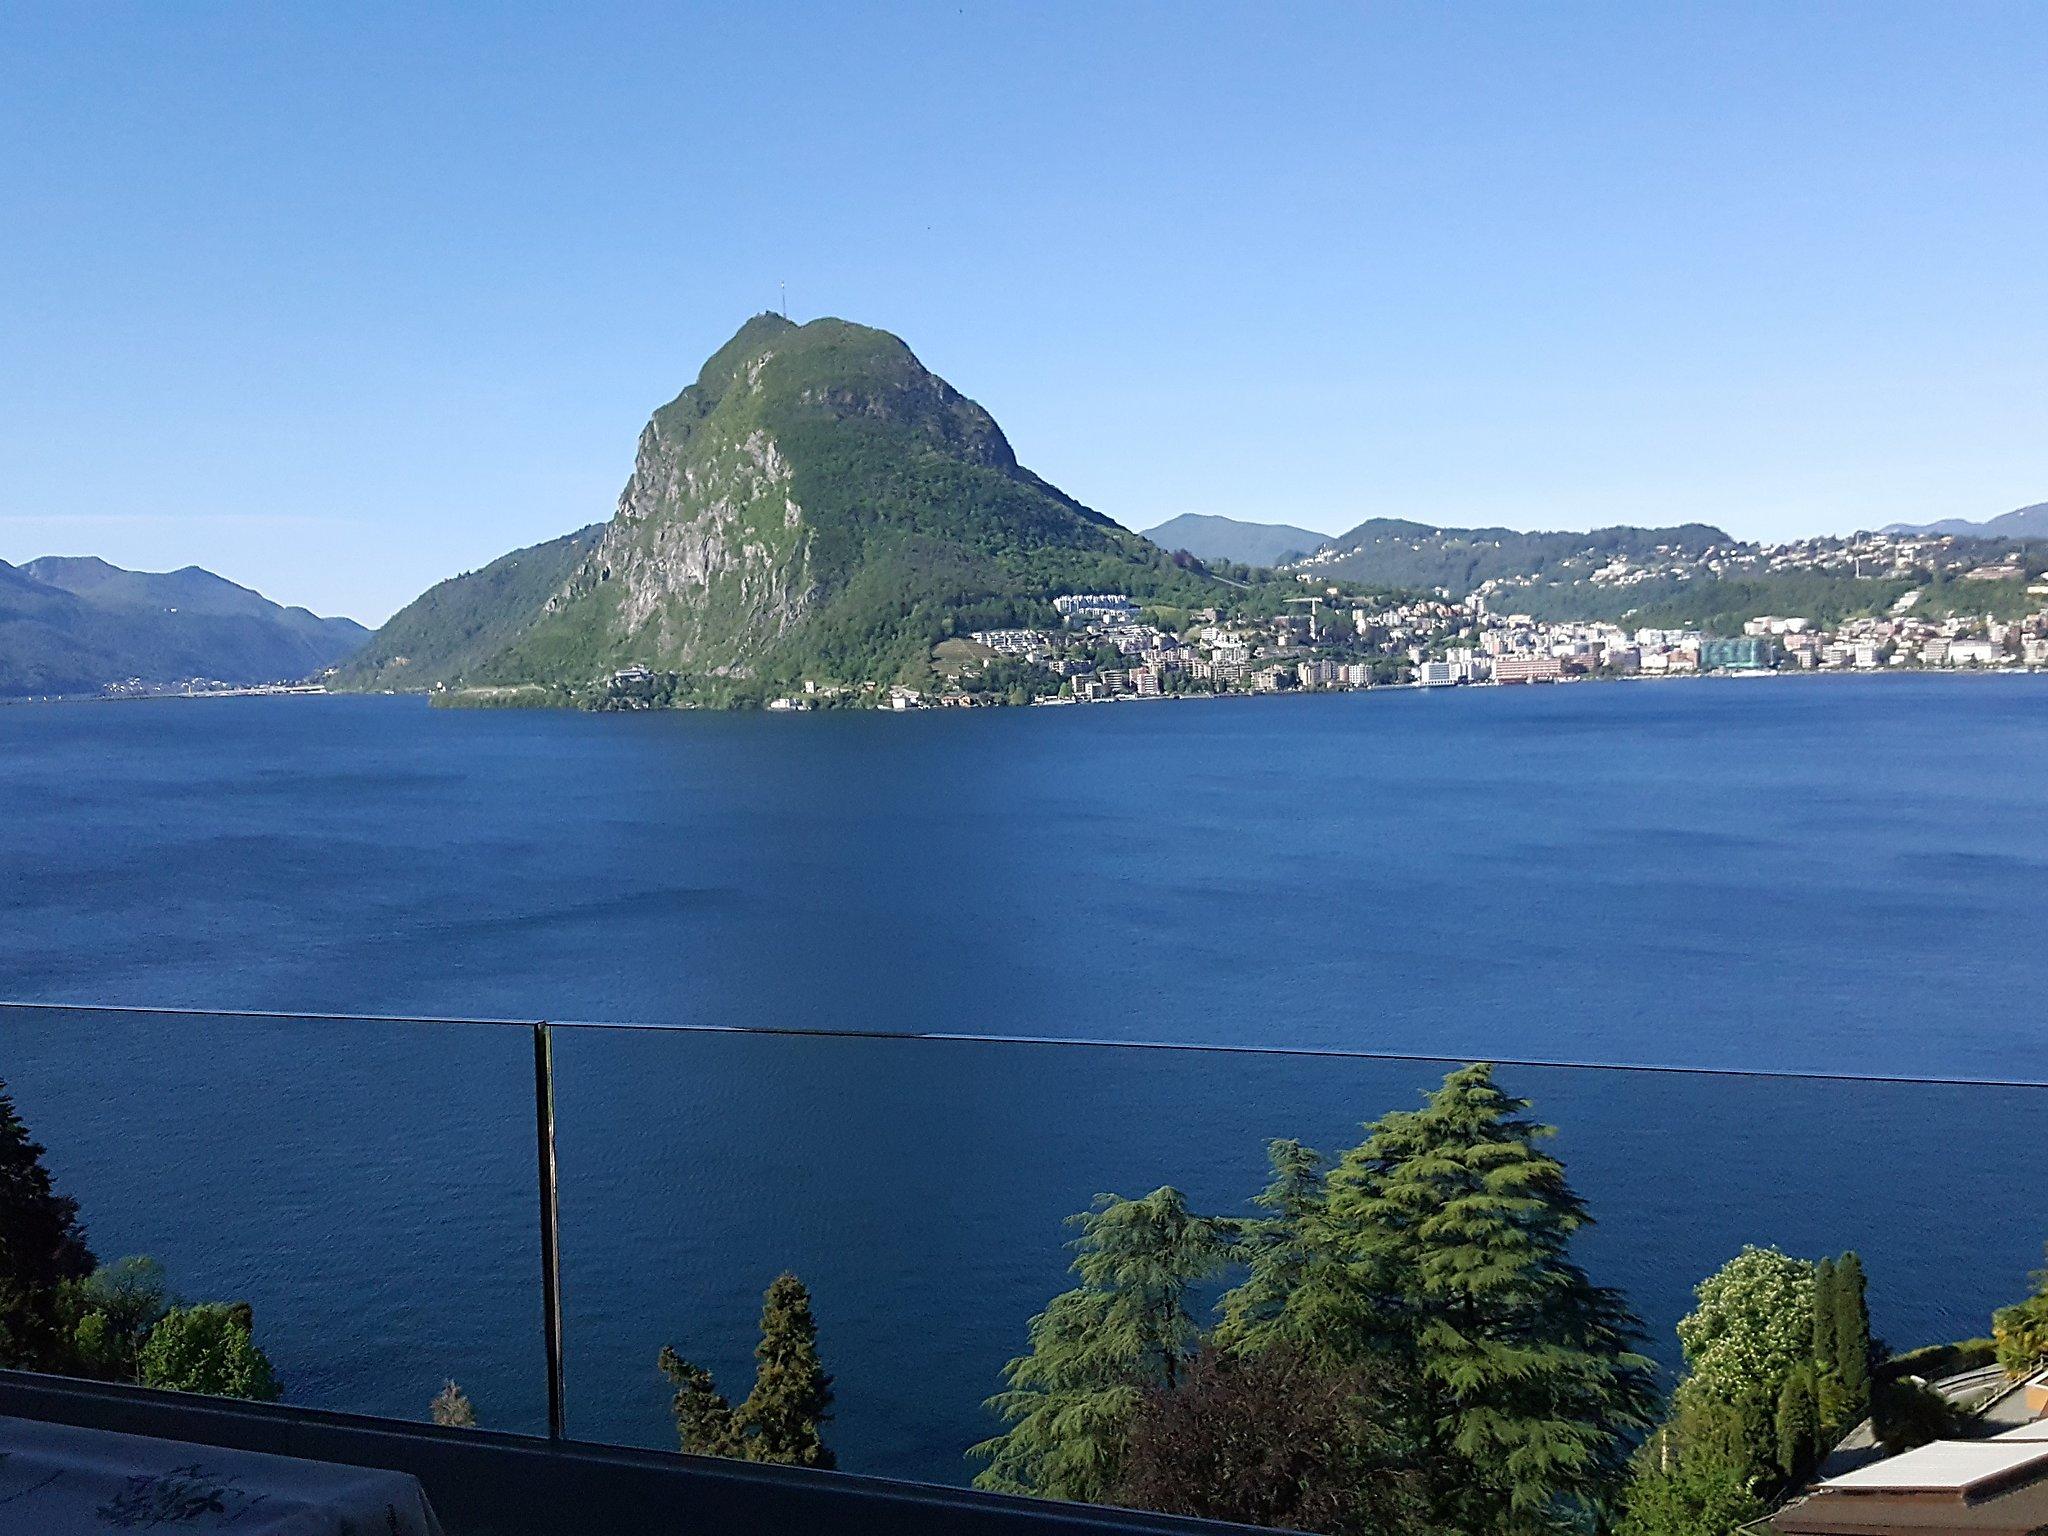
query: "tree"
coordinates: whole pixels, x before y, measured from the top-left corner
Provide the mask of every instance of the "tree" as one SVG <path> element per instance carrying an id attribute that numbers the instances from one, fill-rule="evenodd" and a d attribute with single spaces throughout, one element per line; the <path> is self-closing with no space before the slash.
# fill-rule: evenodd
<path id="1" fill-rule="evenodd" d="M 1747 1470 L 1749 1432 L 1738 1409 L 1722 1403 L 1700 1403 L 1684 1407 L 1638 1451 L 1622 1515 L 1616 1527 L 1617 1536 L 1727 1536 L 1763 1516 L 1766 1505 L 1757 1494 Z"/>
<path id="2" fill-rule="evenodd" d="M 678 1356 L 672 1347 L 664 1346 L 658 1357 L 658 1366 L 676 1388 L 672 1406 L 682 1451 L 688 1454 L 742 1459 L 747 1455 L 744 1439 L 729 1401 L 716 1391 L 714 1379 L 709 1372 Z"/>
<path id="3" fill-rule="evenodd" d="M 1311 1232 L 1326 1206 L 1321 1155 L 1293 1139 L 1276 1139 L 1267 1145 L 1272 1179 L 1255 1202 L 1272 1214 L 1241 1226 L 1236 1250 L 1249 1268 L 1245 1279 L 1220 1299 L 1221 1321 L 1214 1336 L 1219 1347 L 1249 1353 L 1270 1347 L 1288 1336 L 1288 1305 L 1317 1259 Z"/>
<path id="4" fill-rule="evenodd" d="M 42 1160 L 46 1149 L 31 1138 L 4 1084 L 0 1081 L 0 1365 L 36 1369 L 63 1368 L 70 1350 L 69 1328 L 64 1327 L 63 1286 L 87 1278 L 96 1266 L 77 1219 L 77 1201 L 56 1194 Z"/>
<path id="5" fill-rule="evenodd" d="M 2028 1375 L 2048 1361 L 2048 1294 L 2038 1294 L 2023 1301 L 1998 1310 L 1993 1314 L 1993 1336 L 1997 1361 L 2012 1378 Z"/>
<path id="6" fill-rule="evenodd" d="M 1813 1461 L 1820 1436 L 1820 1423 L 1816 1398 L 1814 1366 L 1802 1364 L 1788 1373 L 1781 1387 L 1775 1411 L 1778 1468 L 1789 1478 L 1797 1478 Z"/>
<path id="7" fill-rule="evenodd" d="M 1402 1417 L 1395 1407 L 1407 1384 L 1391 1379 L 1382 1365 L 1325 1373 L 1299 1352 L 1279 1343 L 1262 1351 L 1204 1349 L 1195 1356 L 1173 1386 L 1147 1393 L 1132 1418 L 1122 1463 L 1109 1497 L 1116 1504 L 1168 1513 L 1342 1536 L 1409 1536 L 1427 1529 L 1424 1490 L 1411 1445 L 1387 1427 Z"/>
<path id="8" fill-rule="evenodd" d="M 172 1307 L 151 1330 L 138 1358 L 138 1379 L 143 1386 L 262 1401 L 276 1401 L 281 1391 L 266 1354 L 253 1343 L 253 1316 L 247 1304 L 207 1303 L 189 1307 Z"/>
<path id="9" fill-rule="evenodd" d="M 68 1284 L 65 1301 L 72 1314 L 71 1349 L 73 1369 L 105 1380 L 130 1381 L 136 1379 L 140 1353 L 147 1336 L 171 1307 L 162 1265 L 152 1258 L 136 1255 L 99 1268 L 84 1280 Z"/>
<path id="10" fill-rule="evenodd" d="M 450 1378 L 430 1404 L 431 1423 L 441 1427 L 460 1428 L 475 1428 L 477 1423 L 472 1404 L 460 1387 Z"/>
<path id="11" fill-rule="evenodd" d="M 1957 1434 L 1968 1418 L 1946 1396 L 1922 1380 L 1907 1375 L 1887 1382 L 1876 1392 L 1872 1406 L 1873 1430 L 1886 1455 L 1893 1455 Z"/>
<path id="12" fill-rule="evenodd" d="M 1436 1519 L 1462 1530 L 1534 1531 L 1566 1528 L 1595 1520 L 1621 1486 L 1635 1434 L 1652 1422 L 1654 1365 L 1633 1348 L 1640 1329 L 1617 1293 L 1594 1285 L 1570 1257 L 1570 1238 L 1591 1220 L 1558 1161 L 1537 1146 L 1553 1132 L 1523 1117 L 1527 1103 L 1498 1089 L 1486 1064 L 1451 1072 L 1421 1110 L 1386 1114 L 1331 1175 L 1326 1221 L 1329 1239 L 1338 1244 L 1352 1291 L 1333 1305 L 1367 1308 L 1345 1334 L 1410 1366 L 1431 1391 L 1420 1416 L 1435 1425 L 1441 1469 L 1433 1489 Z"/>
<path id="13" fill-rule="evenodd" d="M 1996 1311 L 1993 1315 L 1993 1340 L 1997 1361 L 2012 1378 L 2027 1375 L 2048 1360 L 2048 1266 L 2030 1274 L 2034 1293 L 2024 1300 Z"/>
<path id="14" fill-rule="evenodd" d="M 1836 1326 L 1835 1266 L 1833 1259 L 1824 1257 L 1814 1265 L 1812 1293 L 1812 1358 L 1820 1367 L 1830 1370 L 1837 1369 Z"/>
<path id="15" fill-rule="evenodd" d="M 1871 1340 L 1865 1276 L 1859 1255 L 1852 1251 L 1843 1254 L 1834 1269 L 1832 1288 L 1833 1311 L 1834 1374 L 1842 1386 L 1841 1427 L 1845 1429 L 1862 1418 L 1869 1409 Z"/>
<path id="16" fill-rule="evenodd" d="M 764 1297 L 753 1391 L 736 1410 L 717 1390 L 712 1374 L 663 1347 L 657 1365 L 676 1387 L 672 1406 L 682 1449 L 687 1453 L 829 1469 L 837 1463 L 821 1437 L 832 1400 L 831 1377 L 824 1371 L 817 1347 L 817 1329 L 809 1293 L 795 1275 L 786 1272 L 771 1283 Z"/>
<path id="17" fill-rule="evenodd" d="M 1689 1372 L 1682 1390 L 1693 1397 L 1736 1405 L 1749 1401 L 1774 1402 L 1787 1374 L 1811 1358 L 1813 1335 L 1813 1266 L 1772 1248 L 1749 1246 L 1696 1288 L 1697 1306 L 1676 1327 Z"/>
<path id="18" fill-rule="evenodd" d="M 1164 1186 L 1139 1200 L 1100 1194 L 1092 1210 L 1071 1219 L 1080 1228 L 1071 1269 L 1082 1283 L 1057 1297 L 1030 1323 L 1030 1351 L 1004 1367 L 1008 1387 L 986 1405 L 1010 1424 L 1006 1431 L 969 1449 L 988 1464 L 974 1480 L 978 1488 L 1078 1500 L 1101 1500 L 1118 1475 L 1129 1425 L 1144 1392 L 1173 1387 L 1199 1332 L 1190 1309 L 1191 1288 L 1219 1272 L 1232 1249 L 1232 1224 L 1192 1214 L 1179 1190 Z"/>
<path id="19" fill-rule="evenodd" d="M 1776 1477 L 1779 1464 L 1776 1413 L 1786 1378 L 1803 1365 L 1811 1365 L 1814 1335 L 1814 1266 L 1774 1249 L 1749 1246 L 1696 1288 L 1696 1308 L 1676 1325 L 1688 1369 L 1674 1396 L 1675 1409 L 1718 1403 L 1732 1410 L 1743 1431 L 1743 1451 L 1735 1471 L 1751 1483 Z"/>
<path id="20" fill-rule="evenodd" d="M 808 1291 L 794 1275 L 786 1272 L 771 1283 L 764 1299 L 755 1386 L 738 1414 L 750 1434 L 749 1454 L 756 1461 L 824 1468 L 834 1467 L 835 1459 L 823 1443 L 821 1431 L 832 1402 L 831 1377 L 824 1371 L 817 1347 L 817 1328 Z"/>

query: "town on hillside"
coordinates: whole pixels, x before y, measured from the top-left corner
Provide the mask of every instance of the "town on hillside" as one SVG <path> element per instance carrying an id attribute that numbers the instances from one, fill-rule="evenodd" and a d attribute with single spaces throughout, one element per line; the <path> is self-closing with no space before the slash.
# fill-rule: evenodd
<path id="1" fill-rule="evenodd" d="M 1060 627 L 990 629 L 941 643 L 935 654 L 942 681 L 932 688 L 866 686 L 894 710 L 998 703 L 1077 703 L 1187 695 L 1345 690 L 1394 685 L 1530 684 L 1581 679 L 1791 671 L 2048 668 L 2048 580 L 2034 560 L 1985 550 L 1975 541 L 1947 536 L 1861 534 L 1682 557 L 1611 560 L 1583 578 L 1589 588 L 1627 589 L 1653 582 L 1718 579 L 1746 571 L 1781 577 L 1811 572 L 1859 577 L 1880 595 L 1899 589 L 1880 611 L 1840 619 L 1797 613 L 1755 615 L 1722 635 L 1700 627 L 1536 617 L 1514 606 L 1534 585 L 1524 580 L 1489 580 L 1468 594 L 1362 600 L 1320 580 L 1309 561 L 1294 569 L 1301 591 L 1284 614 L 1259 616 L 1213 607 L 1183 614 L 1146 609 L 1127 594 L 1070 595 L 1054 599 Z M 1951 597 L 1939 613 L 1926 601 L 1932 581 Z M 775 701 L 779 708 L 805 708 L 815 691 Z M 1958 611 L 1976 591 L 1986 595 L 1986 612 Z"/>

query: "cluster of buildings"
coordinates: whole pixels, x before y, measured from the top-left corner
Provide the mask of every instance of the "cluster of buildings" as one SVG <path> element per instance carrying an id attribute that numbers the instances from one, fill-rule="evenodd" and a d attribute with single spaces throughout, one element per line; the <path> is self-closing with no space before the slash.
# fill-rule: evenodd
<path id="1" fill-rule="evenodd" d="M 1017 663 L 1036 680 L 1029 693 L 1034 702 L 1086 702 L 1192 693 L 1346 690 L 1391 684 L 1440 686 L 1555 682 L 1580 677 L 1666 676 L 1794 670 L 2048 667 L 2048 604 L 2023 618 L 1915 616 L 1911 594 L 1885 617 L 1864 617 L 1829 626 L 1798 616 L 1752 618 L 1738 635 L 1571 620 L 1548 620 L 1497 611 L 1483 591 L 1457 602 L 1441 597 L 1355 606 L 1326 588 L 1281 615 L 1249 616 L 1204 609 L 1177 630 L 1146 621 L 1134 599 L 1118 593 L 1058 598 L 1059 627 L 979 630 L 968 639 L 978 657 L 948 686 L 934 692 L 896 687 L 888 700 L 897 709 L 976 702 L 977 672 L 998 661 Z"/>

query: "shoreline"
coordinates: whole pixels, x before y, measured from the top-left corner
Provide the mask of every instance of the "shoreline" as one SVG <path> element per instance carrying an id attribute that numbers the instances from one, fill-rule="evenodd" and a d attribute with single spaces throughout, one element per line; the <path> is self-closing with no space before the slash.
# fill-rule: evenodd
<path id="1" fill-rule="evenodd" d="M 678 713 L 806 715 L 872 714 L 895 715 L 1312 697 L 1361 696 L 1389 693 L 1437 694 L 1507 690 L 1544 691 L 1562 687 L 1613 684 L 1683 684 L 1811 680 L 1942 678 L 1956 680 L 2048 676 L 2048 668 L 2012 667 L 2000 668 L 1877 668 L 1720 670 L 1678 675 L 1585 676 L 1526 682 L 1385 683 L 1363 688 L 1298 688 L 1260 692 L 1243 690 L 1127 695 L 1091 700 L 1045 697 L 1024 704 L 923 704 L 902 709 L 883 707 L 848 709 L 689 706 L 638 710 L 579 709 L 574 706 L 510 705 L 498 707 L 564 710 L 582 715 Z M 433 703 L 431 690 L 337 690 L 322 685 L 256 685 L 203 691 L 108 695 L 104 694 L 28 695 L 0 698 L 0 708 L 265 698 L 411 698 Z"/>

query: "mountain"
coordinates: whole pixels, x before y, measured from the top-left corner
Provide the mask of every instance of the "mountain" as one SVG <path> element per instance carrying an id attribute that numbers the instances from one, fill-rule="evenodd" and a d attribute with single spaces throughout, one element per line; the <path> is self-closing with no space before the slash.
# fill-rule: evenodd
<path id="1" fill-rule="evenodd" d="M 0 561 L 0 696 L 95 693 L 107 684 L 136 678 L 148 683 L 172 683 L 197 678 L 236 684 L 300 680 L 311 676 L 352 654 L 369 634 L 352 620 L 321 618 L 302 608 L 286 608 L 195 566 L 168 573 L 132 572 L 93 558 L 42 558 L 16 568 Z"/>
<path id="2" fill-rule="evenodd" d="M 1443 528 L 1395 519 L 1372 519 L 1330 540 L 1297 568 L 1383 586 L 1422 589 L 1444 588 L 1459 598 L 1493 578 L 1533 577 L 1567 583 L 1583 579 L 1616 556 L 1641 559 L 1667 552 L 1690 558 L 1737 543 L 1726 533 L 1709 525 L 1691 524 L 1668 528 L 1613 527 L 1585 532 L 1520 532 L 1504 528 Z"/>
<path id="3" fill-rule="evenodd" d="M 1311 553 L 1329 541 L 1327 535 L 1287 525 L 1246 522 L 1220 516 L 1190 513 L 1180 515 L 1145 531 L 1145 536 L 1165 550 L 1184 550 L 1206 562 L 1224 561 L 1270 568 Z"/>
<path id="4" fill-rule="evenodd" d="M 752 318 L 641 431 L 634 466 L 610 521 L 596 531 L 519 553 L 426 595 L 378 633 L 349 681 L 366 686 L 539 687 L 558 698 L 601 704 L 615 673 L 645 667 L 662 678 L 660 698 L 677 702 L 743 702 L 808 681 L 826 685 L 928 681 L 932 647 L 950 634 L 983 626 L 1056 622 L 1049 600 L 1061 592 L 1120 591 L 1162 602 L 1212 602 L 1209 579 L 1024 469 L 991 415 L 934 374 L 893 334 L 831 318 L 799 325 L 769 313 Z"/>
<path id="5" fill-rule="evenodd" d="M 1990 540 L 2048 538 L 2048 501 L 2026 506 L 1981 522 L 1958 519 L 1948 519 L 1922 525 L 1893 523 L 1880 531 L 1890 534 L 1950 535 L 1966 538 Z"/>
<path id="6" fill-rule="evenodd" d="M 502 556 L 483 568 L 441 582 L 392 617 L 344 667 L 338 681 L 345 687 L 406 690 L 462 677 L 513 645 L 545 614 L 546 606 L 596 545 L 605 525 L 595 524 L 574 533 Z"/>

